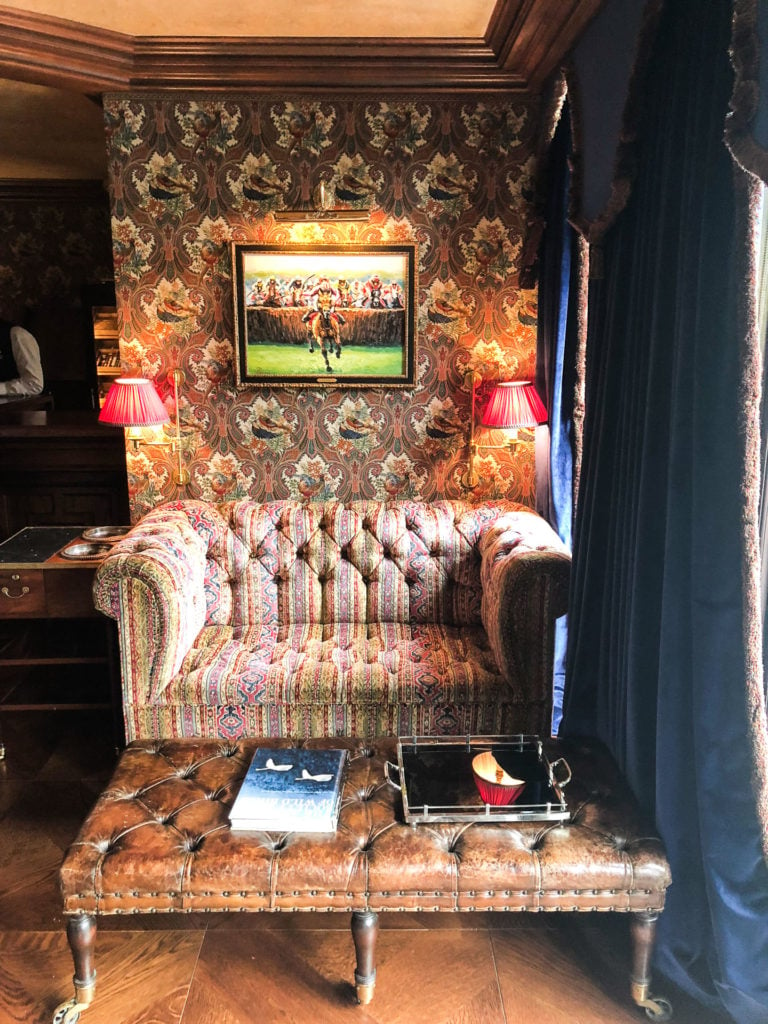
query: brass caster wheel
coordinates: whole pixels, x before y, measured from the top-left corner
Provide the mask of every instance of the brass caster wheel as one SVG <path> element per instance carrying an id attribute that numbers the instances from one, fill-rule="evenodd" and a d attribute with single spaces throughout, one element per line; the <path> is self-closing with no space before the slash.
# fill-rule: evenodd
<path id="1" fill-rule="evenodd" d="M 52 1024 L 77 1024 L 81 1012 L 86 1009 L 88 1004 L 79 1003 L 73 998 L 59 1005 L 56 1009 L 53 1016 Z"/>
<path id="2" fill-rule="evenodd" d="M 645 1011 L 646 1016 L 652 1021 L 657 1022 L 666 1022 L 672 1020 L 673 1016 L 673 1008 L 670 1002 L 664 997 L 653 997 L 647 999 L 641 1004 Z"/>
<path id="3" fill-rule="evenodd" d="M 361 1005 L 367 1005 L 372 1001 L 374 990 L 374 985 L 370 984 L 356 984 L 356 990 L 357 1002 Z"/>

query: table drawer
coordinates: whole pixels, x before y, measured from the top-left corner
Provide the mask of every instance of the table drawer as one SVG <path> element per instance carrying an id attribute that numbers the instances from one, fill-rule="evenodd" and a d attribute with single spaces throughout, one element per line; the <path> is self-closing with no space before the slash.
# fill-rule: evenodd
<path id="1" fill-rule="evenodd" d="M 14 569 L 0 569 L 0 618 L 30 617 L 44 614 L 46 607 L 45 589 L 42 572 L 38 570 Z"/>
<path id="2" fill-rule="evenodd" d="M 92 592 L 95 569 L 93 564 L 87 567 L 81 566 L 54 570 L 48 569 L 45 574 L 46 614 L 51 618 L 100 617 L 100 613 L 95 609 Z"/>

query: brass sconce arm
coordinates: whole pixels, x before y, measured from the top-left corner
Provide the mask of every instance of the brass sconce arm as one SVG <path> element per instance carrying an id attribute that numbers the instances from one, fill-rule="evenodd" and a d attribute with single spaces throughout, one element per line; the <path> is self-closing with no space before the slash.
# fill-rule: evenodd
<path id="1" fill-rule="evenodd" d="M 189 471 L 184 464 L 181 440 L 179 388 L 185 379 L 184 372 L 179 368 L 174 368 L 170 374 L 173 383 L 175 418 L 175 436 L 172 446 L 177 458 L 177 463 L 173 475 L 174 483 L 179 486 L 185 486 L 189 484 L 191 479 Z"/>
<path id="2" fill-rule="evenodd" d="M 473 369 L 469 369 L 465 375 L 465 383 L 471 391 L 470 422 L 468 444 L 468 461 L 467 468 L 461 478 L 462 487 L 467 490 L 471 490 L 477 487 L 479 480 L 474 467 L 474 463 L 478 449 L 478 445 L 475 439 L 475 419 L 476 391 L 481 379 L 480 373 Z"/>

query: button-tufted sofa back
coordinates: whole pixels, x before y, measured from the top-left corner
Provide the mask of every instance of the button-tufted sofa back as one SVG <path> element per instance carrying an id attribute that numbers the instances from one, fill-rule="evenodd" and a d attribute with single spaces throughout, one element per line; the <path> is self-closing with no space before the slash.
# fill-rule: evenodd
<path id="1" fill-rule="evenodd" d="M 205 569 L 206 625 L 236 623 L 271 625 L 278 623 L 380 622 L 441 623 L 458 626 L 478 624 L 481 604 L 480 555 L 476 544 L 482 532 L 502 514 L 526 508 L 511 502 L 487 502 L 477 506 L 459 500 L 431 502 L 331 501 L 303 504 L 287 500 L 259 503 L 247 499 L 219 505 L 190 501 L 171 503 L 163 508 L 182 511 L 207 548 Z"/>
<path id="2" fill-rule="evenodd" d="M 547 727 L 551 702 L 554 621 L 566 611 L 570 557 L 552 528 L 532 510 L 511 502 L 332 501 L 302 504 L 289 500 L 262 502 L 245 499 L 217 505 L 198 500 L 175 501 L 155 507 L 109 550 L 94 578 L 94 606 L 118 622 L 124 718 L 127 736 L 319 736 L 534 731 Z"/>

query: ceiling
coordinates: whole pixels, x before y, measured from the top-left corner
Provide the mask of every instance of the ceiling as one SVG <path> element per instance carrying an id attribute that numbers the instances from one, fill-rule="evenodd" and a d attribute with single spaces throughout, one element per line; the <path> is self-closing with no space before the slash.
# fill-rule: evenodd
<path id="1" fill-rule="evenodd" d="M 258 0 L 248 5 L 239 0 L 185 0 L 181 8 L 146 0 L 7 0 L 0 12 L 0 179 L 39 178 L 103 178 L 107 170 L 99 98 L 103 92 L 175 90 L 256 93 L 300 91 L 351 96 L 409 93 L 426 96 L 470 95 L 489 98 L 535 91 L 558 66 L 605 0 L 389 0 L 385 7 L 373 0 Z"/>
<path id="2" fill-rule="evenodd" d="M 482 38 L 490 19 L 496 0 L 389 0 L 385 6 L 375 0 L 276 0 L 245 4 L 238 0 L 184 0 L 182 24 L 179 8 L 158 4 L 156 0 L 126 0 L 107 3 L 102 0 L 6 0 L 5 6 L 13 9 L 58 17 L 129 35 L 139 36 L 250 37 L 372 37 L 381 36 Z"/>

